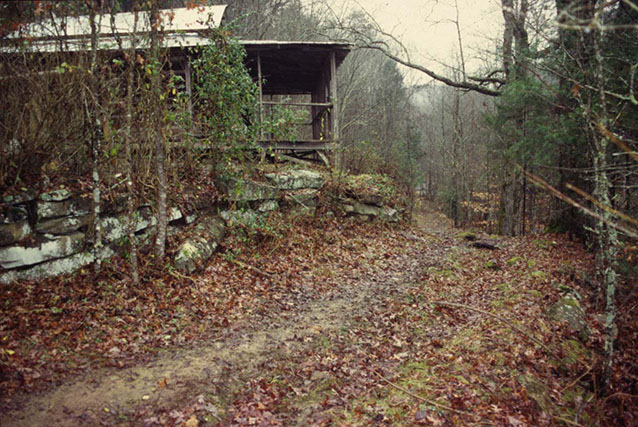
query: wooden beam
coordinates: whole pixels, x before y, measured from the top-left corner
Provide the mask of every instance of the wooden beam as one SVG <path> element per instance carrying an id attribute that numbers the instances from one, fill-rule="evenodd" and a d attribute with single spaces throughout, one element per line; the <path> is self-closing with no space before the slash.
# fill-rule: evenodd
<path id="1" fill-rule="evenodd" d="M 263 111 L 263 107 L 264 103 L 263 98 L 263 84 L 262 80 L 263 80 L 261 64 L 261 57 L 258 53 L 257 58 L 258 81 L 259 93 L 259 116 L 260 124 L 263 124 L 264 120 Z M 263 139 L 263 128 L 264 127 L 260 126 L 260 138 Z"/>
<path id="2" fill-rule="evenodd" d="M 291 106 L 314 107 L 332 107 L 332 103 L 316 102 L 311 102 L 307 103 L 301 102 L 285 102 L 267 101 L 263 101 L 264 106 L 265 105 L 272 105 Z"/>
<path id="3" fill-rule="evenodd" d="M 337 71 L 336 54 L 333 49 L 330 56 L 330 102 L 334 105 L 330 111 L 331 119 L 331 136 L 334 141 L 338 142 L 340 137 L 339 132 L 339 116 L 337 94 Z M 338 171 L 341 167 L 340 154 L 335 150 L 335 167 Z"/>
<path id="4" fill-rule="evenodd" d="M 192 80 L 191 71 L 192 73 L 191 67 L 190 58 L 187 58 L 185 62 L 185 89 L 188 96 L 188 106 L 187 106 L 191 120 L 192 122 L 193 117 L 192 94 Z"/>
<path id="5" fill-rule="evenodd" d="M 262 148 L 269 148 L 277 150 L 279 149 L 284 150 L 292 150 L 301 151 L 306 150 L 310 151 L 321 150 L 333 150 L 335 145 L 333 142 L 319 141 L 260 141 L 259 144 Z"/>

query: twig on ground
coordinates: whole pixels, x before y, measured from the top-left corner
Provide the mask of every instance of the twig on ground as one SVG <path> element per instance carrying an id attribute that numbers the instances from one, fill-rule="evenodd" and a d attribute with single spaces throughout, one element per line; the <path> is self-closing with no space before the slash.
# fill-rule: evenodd
<path id="1" fill-rule="evenodd" d="M 592 364 L 586 371 L 575 380 L 561 390 L 561 391 L 558 393 L 562 395 L 565 391 L 569 389 L 575 385 L 585 376 L 592 370 L 593 366 Z"/>
<path id="2" fill-rule="evenodd" d="M 561 421 L 570 425 L 574 426 L 583 427 L 581 426 L 583 425 L 578 423 L 562 417 L 557 416 L 553 416 L 553 418 L 559 421 Z"/>
<path id="3" fill-rule="evenodd" d="M 422 396 L 416 394 L 394 383 L 383 376 L 376 371 L 373 371 L 376 375 L 388 384 L 393 387 L 420 401 L 427 403 L 445 410 L 465 415 L 469 415 L 477 417 L 481 419 L 486 419 L 477 414 L 467 411 L 458 410 L 448 406 L 426 398 Z"/>
<path id="4" fill-rule="evenodd" d="M 196 282 L 196 281 L 193 277 L 186 275 L 183 274 L 178 271 L 174 270 L 170 271 L 169 270 L 169 274 L 175 278 L 178 279 L 187 279 L 193 281 L 191 282 Z"/>
<path id="5" fill-rule="evenodd" d="M 240 267 L 250 270 L 256 273 L 272 280 L 275 280 L 276 278 L 275 276 L 269 273 L 263 271 L 258 268 L 255 267 L 245 263 L 241 261 L 230 258 L 227 260 L 235 264 Z"/>

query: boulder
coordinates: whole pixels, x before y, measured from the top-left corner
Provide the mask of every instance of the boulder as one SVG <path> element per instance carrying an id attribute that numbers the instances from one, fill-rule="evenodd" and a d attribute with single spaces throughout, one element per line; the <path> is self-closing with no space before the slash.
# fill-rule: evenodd
<path id="1" fill-rule="evenodd" d="M 590 335 L 590 331 L 585 318 L 585 313 L 577 299 L 572 295 L 566 295 L 550 307 L 547 313 L 550 319 L 556 322 L 565 322 L 571 331 L 577 334 L 582 341 L 587 341 Z"/>
<path id="2" fill-rule="evenodd" d="M 21 221 L 13 223 L 5 224 L 0 224 L 0 246 L 5 246 L 12 245 L 21 241 L 31 233 L 31 227 L 27 221 Z"/>
<path id="3" fill-rule="evenodd" d="M 180 246 L 174 259 L 174 267 L 187 274 L 193 273 L 209 259 L 217 249 L 225 234 L 225 223 L 218 217 L 210 217 L 204 219 L 195 227 L 193 236 L 185 240 Z"/>
<path id="4" fill-rule="evenodd" d="M 234 178 L 220 178 L 216 184 L 230 202 L 244 202 L 268 200 L 276 200 L 279 196 L 278 189 L 270 185 L 259 183 L 253 181 Z"/>
<path id="5" fill-rule="evenodd" d="M 63 235 L 71 233 L 80 229 L 88 224 L 90 216 L 88 215 L 84 215 L 78 216 L 65 217 L 47 220 L 37 223 L 36 228 L 37 232 L 44 234 Z"/>
<path id="6" fill-rule="evenodd" d="M 314 189 L 320 189 L 324 184 L 325 180 L 320 173 L 308 170 L 293 170 L 277 173 L 266 174 L 266 178 L 277 188 L 283 190 Z"/>
<path id="7" fill-rule="evenodd" d="M 37 246 L 33 247 L 25 247 L 13 246 L 0 249 L 0 266 L 5 269 L 12 269 L 41 263 L 49 260 L 67 257 L 79 252 L 82 246 L 84 239 L 84 233 L 75 233 L 68 236 L 62 236 L 52 239 L 48 239 Z"/>

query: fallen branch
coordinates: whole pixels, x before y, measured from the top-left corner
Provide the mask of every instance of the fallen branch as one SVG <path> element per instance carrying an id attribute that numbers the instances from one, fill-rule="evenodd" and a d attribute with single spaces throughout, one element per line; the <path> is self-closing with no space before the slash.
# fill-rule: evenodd
<path id="1" fill-rule="evenodd" d="M 169 274 L 175 278 L 178 279 L 185 279 L 190 280 L 195 283 L 197 283 L 196 282 L 195 278 L 191 277 L 192 276 L 185 275 L 175 270 L 171 270 L 173 271 L 169 271 Z"/>
<path id="2" fill-rule="evenodd" d="M 373 371 L 376 375 L 388 384 L 393 387 L 420 401 L 424 402 L 442 409 L 460 414 L 467 415 L 475 416 L 481 419 L 485 419 L 478 414 L 467 411 L 458 410 L 448 406 L 426 398 L 422 396 L 416 394 L 394 383 L 383 376 L 376 371 Z"/>
<path id="3" fill-rule="evenodd" d="M 500 321 L 525 336 L 545 350 L 549 355 L 555 356 L 553 352 L 546 345 L 536 338 L 529 332 L 517 326 L 510 321 L 504 318 L 487 311 L 470 306 L 462 304 L 443 301 L 433 301 L 432 304 L 452 307 L 465 309 L 477 312 L 488 316 Z"/>
<path id="4" fill-rule="evenodd" d="M 477 241 L 472 243 L 469 245 L 475 248 L 482 249 L 494 250 L 498 249 L 498 247 L 490 243 L 483 241 Z"/>

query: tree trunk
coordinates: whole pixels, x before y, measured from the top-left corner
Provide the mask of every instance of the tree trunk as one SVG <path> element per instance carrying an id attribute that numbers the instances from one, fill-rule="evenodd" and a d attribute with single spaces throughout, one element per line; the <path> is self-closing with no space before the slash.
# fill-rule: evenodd
<path id="1" fill-rule="evenodd" d="M 96 75 L 97 67 L 98 31 L 96 21 L 96 17 L 98 5 L 91 1 L 89 8 L 89 21 L 91 29 L 91 54 L 88 80 L 88 94 L 85 89 L 85 107 L 88 131 L 87 130 L 88 144 L 91 152 L 92 170 L 93 192 L 92 203 L 91 208 L 93 253 L 95 261 L 95 270 L 99 272 L 101 265 L 100 250 L 102 246 L 102 235 L 100 217 L 101 213 L 100 172 L 100 162 L 101 146 L 98 115 L 99 85 L 98 79 Z"/>
<path id="2" fill-rule="evenodd" d="M 135 286 L 139 284 L 139 272 L 136 237 L 135 234 L 136 227 L 135 212 L 135 198 L 133 179 L 132 135 L 131 133 L 133 118 L 133 91 L 135 75 L 135 64 L 134 60 L 136 51 L 136 44 L 135 33 L 137 29 L 138 19 L 138 14 L 136 11 L 134 19 L 134 28 L 131 37 L 131 44 L 129 52 L 127 84 L 126 101 L 126 118 L 124 140 L 126 160 L 127 205 L 128 226 L 127 226 L 130 251 L 130 258 L 133 282 Z"/>
<path id="3" fill-rule="evenodd" d="M 599 245 L 597 257 L 597 270 L 601 286 L 605 296 L 605 343 L 604 347 L 605 359 L 603 373 L 603 386 L 605 390 L 609 391 L 613 364 L 614 344 L 617 329 L 616 324 L 616 315 L 615 294 L 617 283 L 617 262 L 619 242 L 616 229 L 609 225 L 614 219 L 610 210 L 597 207 L 601 219 L 596 224 L 596 231 Z M 602 206 L 613 206 L 610 180 L 607 173 L 608 167 L 608 149 L 610 142 L 605 134 L 596 132 L 593 121 L 589 120 L 594 134 L 595 147 L 594 158 L 595 183 L 594 188 L 594 196 Z M 597 125 L 607 128 L 609 124 L 609 115 L 607 109 L 605 89 L 605 79 L 600 42 L 601 35 L 600 31 L 596 31 L 593 37 L 593 44 L 596 61 L 596 73 L 595 80 L 597 84 L 600 107 L 600 114 Z"/>
<path id="4" fill-rule="evenodd" d="M 153 0 L 151 4 L 150 17 L 150 59 L 154 67 L 151 84 L 152 90 L 153 105 L 151 107 L 153 110 L 153 116 L 154 132 L 153 136 L 154 142 L 154 158 L 158 185 L 156 190 L 157 194 L 156 205 L 157 203 L 157 230 L 155 242 L 155 263 L 158 265 L 162 262 L 165 255 L 166 240 L 168 220 L 167 213 L 167 189 L 166 158 L 165 145 L 163 131 L 163 112 L 161 96 L 161 75 L 162 69 L 159 52 L 160 48 L 159 43 L 159 31 L 161 23 L 159 13 L 159 4 L 158 0 Z"/>

